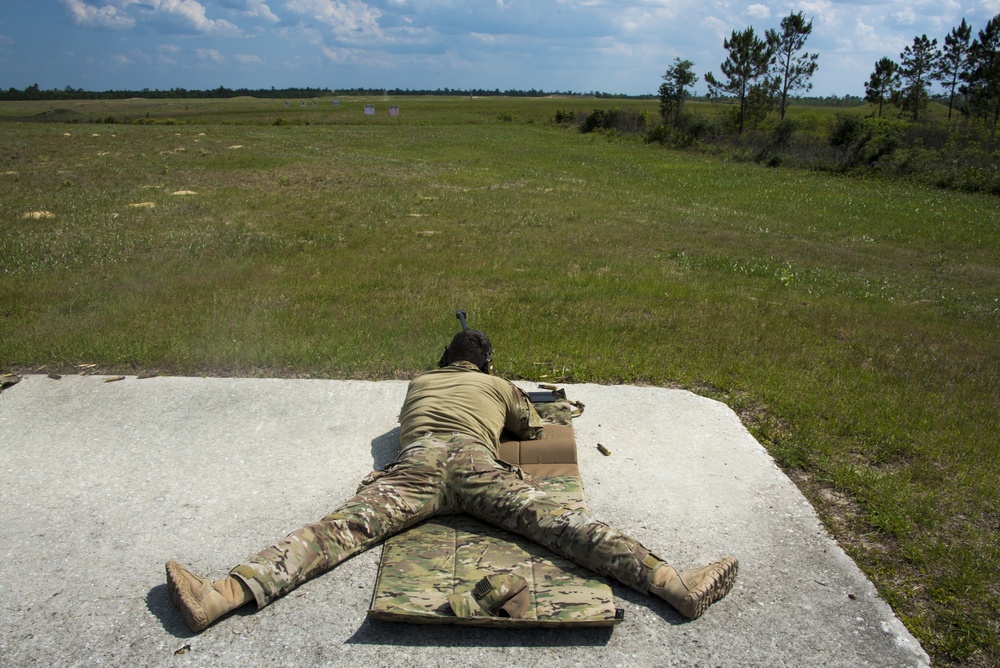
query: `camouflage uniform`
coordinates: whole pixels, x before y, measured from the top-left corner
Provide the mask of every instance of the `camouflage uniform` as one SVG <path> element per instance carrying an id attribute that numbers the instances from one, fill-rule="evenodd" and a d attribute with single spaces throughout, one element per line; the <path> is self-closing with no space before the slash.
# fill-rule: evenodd
<path id="1" fill-rule="evenodd" d="M 364 478 L 356 496 L 318 522 L 303 527 L 231 571 L 251 589 L 260 608 L 357 553 L 435 514 L 463 512 L 528 538 L 593 571 L 614 578 L 644 593 L 648 590 L 651 569 L 660 561 L 633 539 L 595 520 L 583 510 L 567 508 L 548 497 L 528 474 L 497 459 L 499 428 L 505 426 L 523 439 L 538 438 L 543 424 L 524 394 L 508 382 L 479 372 L 470 364 L 461 362 L 419 376 L 411 382 L 400 418 L 402 451 L 391 465 Z"/>

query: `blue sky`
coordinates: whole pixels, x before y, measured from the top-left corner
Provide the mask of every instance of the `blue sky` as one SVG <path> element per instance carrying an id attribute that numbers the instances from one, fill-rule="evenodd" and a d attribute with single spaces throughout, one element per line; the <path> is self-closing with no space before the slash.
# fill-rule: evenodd
<path id="1" fill-rule="evenodd" d="M 654 93 L 675 56 L 692 60 L 701 79 L 695 89 L 704 92 L 703 73 L 720 74 L 719 65 L 726 56 L 722 43 L 732 30 L 753 26 L 758 33 L 778 26 L 781 18 L 796 10 L 813 20 L 813 33 L 806 47 L 821 54 L 812 94 L 860 94 L 876 60 L 886 55 L 894 58 L 921 33 L 941 41 L 965 17 L 977 32 L 1000 10 L 1000 0 L 807 0 L 802 2 L 697 0 L 363 0 L 0 0 L 0 88 L 23 88 L 36 82 L 43 88 L 121 89 L 318 87 L 323 88 L 536 89 L 579 92 Z"/>

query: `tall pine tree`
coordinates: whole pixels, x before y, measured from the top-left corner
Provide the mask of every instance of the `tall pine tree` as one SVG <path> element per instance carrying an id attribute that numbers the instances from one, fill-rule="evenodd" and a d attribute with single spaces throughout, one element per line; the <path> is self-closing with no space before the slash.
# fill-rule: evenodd
<path id="1" fill-rule="evenodd" d="M 995 126 L 1000 118 L 1000 13 L 989 21 L 984 29 L 980 31 L 977 38 L 970 47 L 969 56 L 969 70 L 967 74 L 967 84 L 959 89 L 967 96 L 970 112 L 983 118 Z"/>
<path id="2" fill-rule="evenodd" d="M 729 53 L 727 58 L 719 67 L 726 78 L 725 82 L 718 81 L 710 71 L 704 76 L 709 88 L 709 97 L 736 97 L 739 103 L 738 132 L 742 134 L 748 114 L 748 102 L 751 90 L 755 86 L 760 86 L 762 80 L 766 79 L 773 53 L 771 48 L 766 41 L 757 37 L 752 26 L 743 31 L 733 31 L 730 39 L 724 40 L 724 47 Z"/>
<path id="3" fill-rule="evenodd" d="M 936 70 L 939 56 L 936 39 L 930 39 L 925 35 L 914 38 L 913 44 L 906 47 L 900 57 L 901 62 L 900 73 L 906 84 L 904 88 L 903 101 L 904 109 L 911 111 L 914 121 L 919 120 L 919 112 L 927 103 L 927 90 L 929 81 Z"/>
<path id="4" fill-rule="evenodd" d="M 802 53 L 806 41 L 812 30 L 812 21 L 806 22 L 802 12 L 798 12 L 781 19 L 781 32 L 771 29 L 766 31 L 767 42 L 774 54 L 770 69 L 777 83 L 780 102 L 780 118 L 784 119 L 787 99 L 789 92 L 797 90 L 810 90 L 813 84 L 809 81 L 818 67 L 818 53 Z"/>
<path id="5" fill-rule="evenodd" d="M 964 18 L 959 27 L 953 29 L 944 39 L 944 44 L 938 64 L 936 75 L 949 95 L 949 105 L 948 118 L 951 119 L 956 90 L 959 84 L 968 70 L 968 57 L 972 30 Z"/>
<path id="6" fill-rule="evenodd" d="M 876 62 L 875 69 L 866 85 L 866 91 L 865 100 L 874 104 L 878 104 L 878 117 L 881 118 L 884 101 L 891 99 L 899 88 L 901 82 L 897 64 L 888 57 L 884 57 Z"/>

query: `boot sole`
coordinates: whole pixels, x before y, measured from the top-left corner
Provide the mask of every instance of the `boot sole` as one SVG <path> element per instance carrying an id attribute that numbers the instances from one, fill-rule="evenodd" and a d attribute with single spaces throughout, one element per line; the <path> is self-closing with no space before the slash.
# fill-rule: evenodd
<path id="1" fill-rule="evenodd" d="M 171 561 L 166 564 L 167 587 L 171 600 L 180 613 L 185 623 L 191 631 L 196 633 L 205 629 L 209 624 L 206 616 L 196 616 L 192 610 L 201 608 L 200 603 L 187 585 L 186 579 L 181 572 L 187 570 L 176 561 Z"/>
<path id="2" fill-rule="evenodd" d="M 717 568 L 708 575 L 701 585 L 686 597 L 684 608 L 681 612 L 690 619 L 695 619 L 701 616 L 710 605 L 723 598 L 730 592 L 735 582 L 738 571 L 738 560 L 733 557 L 729 557 L 717 563 Z"/>

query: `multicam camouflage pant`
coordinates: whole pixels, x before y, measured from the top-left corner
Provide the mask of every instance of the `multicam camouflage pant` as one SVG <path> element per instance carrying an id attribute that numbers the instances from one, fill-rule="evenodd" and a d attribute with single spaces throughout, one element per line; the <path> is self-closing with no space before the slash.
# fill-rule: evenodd
<path id="1" fill-rule="evenodd" d="M 555 503 L 522 471 L 496 459 L 487 447 L 467 436 L 428 435 L 409 444 L 386 470 L 373 473 L 364 480 L 358 494 L 322 520 L 302 528 L 233 569 L 232 574 L 247 583 L 261 608 L 308 580 L 398 532 L 436 514 L 463 512 L 528 538 L 590 570 L 613 578 L 644 593 L 648 588 L 651 567 L 657 561 L 640 543 L 579 511 Z"/>

